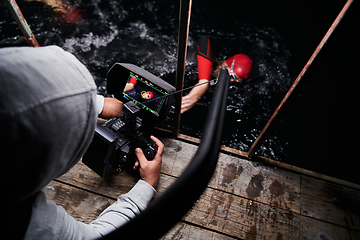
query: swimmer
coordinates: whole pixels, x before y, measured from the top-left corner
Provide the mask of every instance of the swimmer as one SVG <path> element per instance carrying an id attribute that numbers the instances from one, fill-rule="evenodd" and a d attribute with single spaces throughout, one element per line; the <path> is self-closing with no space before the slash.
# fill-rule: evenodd
<path id="1" fill-rule="evenodd" d="M 197 52 L 198 74 L 199 79 L 198 84 L 209 82 L 212 74 L 214 78 L 218 78 L 221 68 L 226 68 L 229 72 L 231 78 L 231 82 L 242 82 L 248 78 L 252 68 L 252 61 L 248 55 L 242 54 L 237 54 L 233 56 L 228 59 L 218 63 L 217 66 L 214 66 L 215 56 L 212 45 L 211 40 L 207 37 L 201 37 L 197 43 Z M 193 88 L 187 95 L 182 97 L 181 114 L 187 111 L 190 109 L 196 104 L 200 97 L 204 95 L 208 88 L 208 84 L 203 84 Z"/>
<path id="2" fill-rule="evenodd" d="M 61 0 L 24 0 L 29 2 L 34 1 L 41 2 L 52 8 L 55 12 L 59 13 L 61 17 L 65 23 L 72 23 L 77 21 L 81 19 L 83 14 L 83 12 L 78 7 L 69 5 L 65 3 Z"/>
<path id="3" fill-rule="evenodd" d="M 147 100 L 152 98 L 153 97 L 153 93 L 150 91 L 143 91 L 142 90 L 141 95 L 143 99 L 147 99 Z"/>
<path id="4" fill-rule="evenodd" d="M 136 84 L 137 83 L 137 79 L 135 77 L 131 77 L 129 81 L 126 85 L 124 91 L 124 93 L 132 90 Z"/>

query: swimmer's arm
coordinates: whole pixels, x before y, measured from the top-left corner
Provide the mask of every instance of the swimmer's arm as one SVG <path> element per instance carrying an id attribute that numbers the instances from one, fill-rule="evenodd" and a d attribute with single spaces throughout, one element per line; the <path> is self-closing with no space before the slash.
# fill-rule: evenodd
<path id="1" fill-rule="evenodd" d="M 199 99 L 199 98 L 203 96 L 206 91 L 207 91 L 209 84 L 202 84 L 202 85 L 194 87 L 190 92 L 190 93 L 185 96 L 183 96 L 182 101 L 181 109 L 181 113 L 183 113 L 192 108 L 196 103 Z M 199 84 L 210 81 L 206 79 L 202 79 L 197 83 Z"/>

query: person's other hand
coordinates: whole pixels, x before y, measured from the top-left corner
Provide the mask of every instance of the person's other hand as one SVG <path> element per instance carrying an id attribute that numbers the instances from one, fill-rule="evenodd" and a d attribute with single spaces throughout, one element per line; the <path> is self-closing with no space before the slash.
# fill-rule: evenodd
<path id="1" fill-rule="evenodd" d="M 187 111 L 193 107 L 197 102 L 199 99 L 199 97 L 192 95 L 188 94 L 188 95 L 182 97 L 181 108 L 181 113 L 183 113 Z"/>
<path id="2" fill-rule="evenodd" d="M 125 93 L 132 90 L 134 88 L 134 84 L 132 83 L 127 83 L 125 87 L 124 92 Z"/>
<path id="3" fill-rule="evenodd" d="M 208 83 L 210 81 L 206 79 L 203 79 L 199 80 L 198 84 L 194 86 L 188 95 L 182 97 L 181 109 L 181 113 L 183 113 L 187 111 L 193 107 L 197 102 L 201 96 L 203 96 L 207 89 L 209 84 L 205 84 L 203 83 Z"/>
<path id="4" fill-rule="evenodd" d="M 164 145 L 163 144 L 160 140 L 153 136 L 151 136 L 151 138 L 156 144 L 158 148 L 157 153 L 154 158 L 153 160 L 147 160 L 142 150 L 138 147 L 135 151 L 138 160 L 136 161 L 134 165 L 134 169 L 135 169 L 139 168 L 140 176 L 144 181 L 148 183 L 155 189 L 157 188 L 158 183 L 160 174 L 162 159 L 162 154 L 164 149 Z"/>
<path id="5" fill-rule="evenodd" d="M 120 116 L 122 112 L 123 104 L 124 103 L 115 98 L 104 98 L 104 106 L 102 111 L 100 115 L 100 117 L 107 119 L 114 117 L 120 117 Z"/>

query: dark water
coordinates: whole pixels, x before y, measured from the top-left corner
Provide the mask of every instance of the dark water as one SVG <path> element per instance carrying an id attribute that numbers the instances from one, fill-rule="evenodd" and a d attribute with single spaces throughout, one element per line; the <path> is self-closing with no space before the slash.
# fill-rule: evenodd
<path id="1" fill-rule="evenodd" d="M 66 22 L 60 13 L 41 2 L 18 2 L 38 41 L 42 45 L 58 45 L 78 57 L 80 61 L 86 65 L 96 80 L 100 94 L 106 94 L 105 85 L 106 71 L 116 62 L 127 62 L 135 64 L 147 70 L 173 84 L 175 78 L 179 3 L 172 1 L 137 1 L 94 0 L 90 1 L 71 1 L 70 5 L 82 15 L 72 22 Z M 219 12 L 206 1 L 194 3 L 191 21 L 186 70 L 185 86 L 194 85 L 197 81 L 197 67 L 195 54 L 197 37 L 205 34 L 214 40 L 217 50 L 217 58 L 222 60 L 238 53 L 248 54 L 252 58 L 254 65 L 249 84 L 231 84 L 227 107 L 223 143 L 227 146 L 242 150 L 247 151 L 279 103 L 293 81 L 290 77 L 288 65 L 291 54 L 285 45 L 282 37 L 275 29 L 257 24 L 245 22 L 227 15 L 223 12 Z M 196 106 L 182 116 L 181 133 L 196 137 L 201 137 L 202 128 L 212 95 L 212 89 L 209 90 Z M 5 13 L 0 17 L 0 47 L 26 45 L 20 32 L 11 17 L 4 4 L 1 4 L 1 12 Z M 274 135 L 270 137 L 257 153 L 280 161 L 288 154 L 282 150 L 289 142 Z M 164 127 L 172 129 L 173 108 Z"/>

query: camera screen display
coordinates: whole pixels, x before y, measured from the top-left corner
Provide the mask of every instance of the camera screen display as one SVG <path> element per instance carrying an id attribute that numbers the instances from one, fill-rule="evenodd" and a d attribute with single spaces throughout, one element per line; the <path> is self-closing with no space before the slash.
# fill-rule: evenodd
<path id="1" fill-rule="evenodd" d="M 149 111 L 159 117 L 160 110 L 164 103 L 166 99 L 167 92 L 163 89 L 148 81 L 143 79 L 142 77 L 130 71 L 127 82 L 124 89 L 123 93 L 125 99 L 133 101 L 141 106 L 146 110 Z M 127 89 L 127 92 L 124 90 Z"/>

